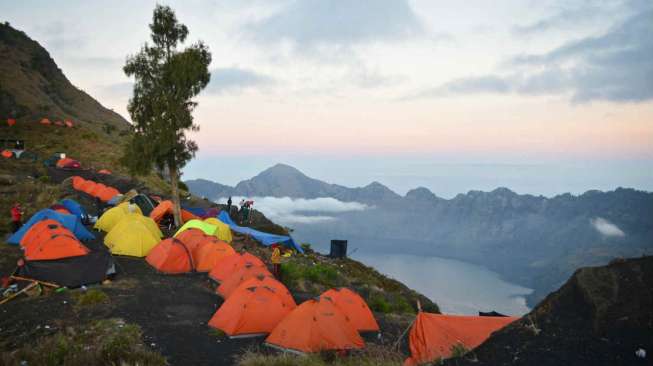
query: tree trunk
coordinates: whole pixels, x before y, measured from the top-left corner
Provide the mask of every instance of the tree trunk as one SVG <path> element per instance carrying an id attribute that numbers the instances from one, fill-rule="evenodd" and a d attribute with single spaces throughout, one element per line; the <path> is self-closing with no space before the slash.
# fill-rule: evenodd
<path id="1" fill-rule="evenodd" d="M 176 167 L 169 165 L 169 171 L 172 193 L 173 211 L 174 221 L 177 228 L 181 227 L 182 223 L 181 217 L 180 200 L 179 195 L 178 182 L 179 176 Z"/>

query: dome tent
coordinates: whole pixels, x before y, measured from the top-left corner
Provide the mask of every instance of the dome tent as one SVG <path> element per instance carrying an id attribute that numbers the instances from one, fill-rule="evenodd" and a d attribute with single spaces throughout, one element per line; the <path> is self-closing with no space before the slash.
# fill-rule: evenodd
<path id="1" fill-rule="evenodd" d="M 237 254 L 235 250 L 227 243 L 210 236 L 206 236 L 206 239 L 200 242 L 198 246 L 193 250 L 195 261 L 196 271 L 201 272 L 208 272 L 215 267 L 218 262 L 225 257 Z"/>
<path id="2" fill-rule="evenodd" d="M 259 275 L 248 279 L 244 281 L 234 290 L 234 294 L 238 291 L 243 288 L 252 287 L 267 287 L 275 290 L 276 295 L 282 298 L 283 302 L 287 304 L 296 304 L 295 301 L 290 292 L 284 284 L 280 282 L 270 275 Z"/>
<path id="3" fill-rule="evenodd" d="M 131 204 L 127 202 L 123 202 L 117 206 L 110 209 L 103 213 L 97 221 L 94 226 L 95 230 L 100 230 L 108 232 L 126 215 L 130 213 L 139 214 L 141 213 L 140 209 L 137 205 Z"/>
<path id="4" fill-rule="evenodd" d="M 81 220 L 85 220 L 87 218 L 87 214 L 84 208 L 77 202 L 71 199 L 64 199 L 60 201 L 60 204 L 67 208 L 70 213 L 76 216 Z"/>
<path id="5" fill-rule="evenodd" d="M 192 228 L 201 230 L 207 235 L 215 236 L 217 238 L 226 242 L 232 242 L 232 234 L 230 229 L 226 224 L 219 225 L 215 225 L 211 223 L 205 221 L 197 220 L 190 220 L 183 225 L 176 233 L 175 236 L 179 234 L 184 231 Z"/>
<path id="6" fill-rule="evenodd" d="M 104 242 L 113 254 L 140 257 L 145 257 L 150 251 L 150 250 L 160 242 L 161 236 L 155 235 L 147 225 L 141 221 L 132 219 L 126 217 L 116 224 L 106 236 Z"/>
<path id="7" fill-rule="evenodd" d="M 236 271 L 223 281 L 221 283 L 216 290 L 216 293 L 226 299 L 238 288 L 238 286 L 248 279 L 260 276 L 271 276 L 271 274 L 266 267 L 256 266 L 249 263 Z"/>
<path id="8" fill-rule="evenodd" d="M 250 337 L 264 335 L 270 333 L 296 306 L 295 302 L 289 303 L 284 302 L 283 298 L 277 295 L 276 289 L 265 286 L 251 286 L 242 288 L 237 291 L 228 299 L 224 302 L 209 321 L 209 326 L 223 331 L 230 337 Z"/>
<path id="9" fill-rule="evenodd" d="M 214 225 L 218 227 L 218 233 L 217 237 L 222 240 L 228 243 L 231 243 L 233 239 L 233 235 L 231 230 L 229 226 L 218 219 L 214 217 L 209 217 L 204 220 L 204 222 Z"/>
<path id="10" fill-rule="evenodd" d="M 209 273 L 209 277 L 217 282 L 221 282 L 227 279 L 231 275 L 249 263 L 255 266 L 265 267 L 265 264 L 257 257 L 249 253 L 245 253 L 226 257 L 217 262 L 214 268 Z"/>
<path id="11" fill-rule="evenodd" d="M 364 348 L 365 344 L 348 317 L 340 311 L 329 297 L 320 297 L 306 301 L 297 307 L 278 324 L 265 341 L 267 345 L 284 350 L 304 353 L 317 352 L 327 350 L 339 350 L 360 349 Z"/>
<path id="12" fill-rule="evenodd" d="M 169 274 L 176 274 L 192 272 L 196 269 L 195 268 L 191 251 L 187 248 L 183 242 L 174 238 L 168 238 L 157 244 L 149 253 L 146 258 L 146 261 L 154 268 L 161 272 Z"/>
<path id="13" fill-rule="evenodd" d="M 7 241 L 10 244 L 18 245 L 25 234 L 33 225 L 40 221 L 47 219 L 52 219 L 61 223 L 64 227 L 72 232 L 77 239 L 82 241 L 95 239 L 94 235 L 88 231 L 77 217 L 73 215 L 62 214 L 50 209 L 43 209 L 34 214 L 23 226 L 10 237 Z"/>
<path id="14" fill-rule="evenodd" d="M 321 296 L 329 297 L 333 300 L 335 305 L 344 313 L 348 315 L 356 329 L 360 332 L 377 332 L 380 330 L 372 312 L 362 297 L 353 291 L 347 288 L 339 288 L 325 291 Z"/>

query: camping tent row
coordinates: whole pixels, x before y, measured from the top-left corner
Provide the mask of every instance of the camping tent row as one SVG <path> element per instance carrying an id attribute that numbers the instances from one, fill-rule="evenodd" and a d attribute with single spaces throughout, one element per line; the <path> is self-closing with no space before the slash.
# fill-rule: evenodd
<path id="1" fill-rule="evenodd" d="M 107 186 L 101 183 L 97 183 L 91 180 L 87 180 L 79 176 L 73 176 L 72 179 L 72 185 L 75 190 L 83 192 L 101 200 L 103 202 L 109 202 L 111 199 L 120 194 L 120 191 L 112 187 Z"/>
<path id="2" fill-rule="evenodd" d="M 144 257 L 148 255 L 150 250 L 160 242 L 163 235 L 156 222 L 147 216 L 143 216 L 140 209 L 137 205 L 128 202 L 124 202 L 106 211 L 96 222 L 94 228 L 100 230 L 108 232 L 104 239 L 104 243 L 113 254 L 140 257 Z"/>
<path id="3" fill-rule="evenodd" d="M 63 121 L 57 120 L 53 122 L 50 119 L 46 118 L 42 118 L 39 123 L 43 125 L 48 125 L 65 126 L 70 128 L 74 127 L 74 121 L 70 120 L 67 119 Z"/>
<path id="4" fill-rule="evenodd" d="M 176 274 L 194 272 L 209 272 L 221 260 L 226 257 L 235 255 L 236 253 L 232 247 L 227 243 L 216 238 L 215 236 L 207 235 L 202 231 L 198 229 L 189 229 L 185 230 L 175 237 L 162 240 L 151 250 L 147 256 L 146 261 L 156 269 L 161 272 L 169 274 Z"/>
<path id="5" fill-rule="evenodd" d="M 49 209 L 44 209 L 32 216 L 21 229 L 9 238 L 8 243 L 13 244 L 19 244 L 23 252 L 23 259 L 19 263 L 16 273 L 21 276 L 54 283 L 64 286 L 74 287 L 103 281 L 109 275 L 115 272 L 115 266 L 111 255 L 105 251 L 93 251 L 79 241 L 93 239 L 93 235 L 87 231 L 76 216 L 62 213 Z"/>
<path id="6" fill-rule="evenodd" d="M 515 317 L 489 316 L 469 316 L 437 314 L 418 312 L 409 334 L 409 345 L 411 356 L 404 361 L 404 366 L 413 366 L 432 362 L 436 360 L 451 357 L 456 346 L 462 346 L 467 349 L 472 349 L 480 345 L 494 332 L 519 319 Z"/>

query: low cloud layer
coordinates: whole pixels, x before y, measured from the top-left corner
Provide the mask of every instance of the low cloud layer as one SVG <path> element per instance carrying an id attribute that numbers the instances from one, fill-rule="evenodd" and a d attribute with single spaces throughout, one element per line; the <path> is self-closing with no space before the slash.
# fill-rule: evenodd
<path id="1" fill-rule="evenodd" d="M 302 199 L 294 199 L 287 197 L 280 198 L 274 197 L 254 197 L 254 208 L 262 212 L 270 219 L 281 224 L 309 224 L 318 223 L 335 220 L 332 214 L 354 211 L 361 211 L 369 208 L 367 205 L 356 202 L 345 202 L 332 198 Z M 232 197 L 232 200 L 235 204 L 245 197 Z M 216 201 L 225 204 L 226 198 L 221 198 Z"/>
<path id="2" fill-rule="evenodd" d="M 616 225 L 605 219 L 600 217 L 597 217 L 590 220 L 591 225 L 595 228 L 598 232 L 607 237 L 624 237 L 625 233 Z"/>

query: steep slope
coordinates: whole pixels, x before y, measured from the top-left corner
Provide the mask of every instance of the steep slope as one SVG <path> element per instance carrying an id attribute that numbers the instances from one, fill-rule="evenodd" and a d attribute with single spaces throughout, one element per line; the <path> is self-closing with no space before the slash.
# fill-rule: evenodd
<path id="1" fill-rule="evenodd" d="M 90 96 L 72 85 L 59 68 L 46 50 L 24 33 L 13 28 L 6 23 L 0 25 L 0 89 L 0 119 L 11 117 L 27 120 L 37 121 L 43 118 L 48 118 L 53 121 L 67 119 L 79 122 L 98 130 L 106 124 L 122 130 L 127 129 L 129 125 L 127 121 L 116 113 L 105 108 Z"/>
<path id="2" fill-rule="evenodd" d="M 526 316 L 502 330 L 497 332 L 465 358 L 448 360 L 447 365 L 640 365 L 651 364 L 651 351 L 653 347 L 653 257 L 648 257 L 616 261 L 607 266 L 583 268 L 579 270 L 557 291 L 551 294 Z M 637 357 L 634 353 L 641 348 L 649 353 L 645 359 Z"/>

